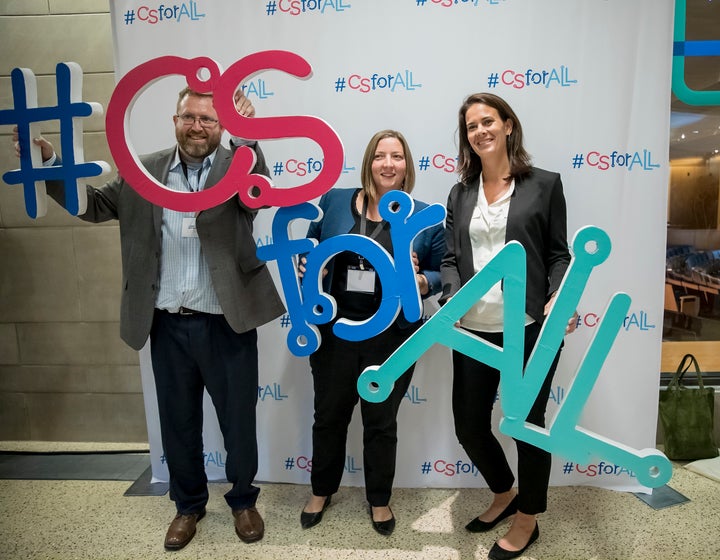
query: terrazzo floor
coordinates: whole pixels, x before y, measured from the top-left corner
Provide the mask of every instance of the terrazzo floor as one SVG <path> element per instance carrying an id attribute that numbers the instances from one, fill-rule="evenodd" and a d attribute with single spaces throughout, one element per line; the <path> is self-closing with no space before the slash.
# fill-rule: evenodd
<path id="1" fill-rule="evenodd" d="M 183 551 L 165 552 L 162 539 L 175 511 L 168 497 L 122 496 L 131 484 L 126 481 L 0 480 L 0 559 L 107 560 L 201 559 L 226 560 L 340 560 L 349 559 L 456 560 L 485 559 L 492 543 L 508 529 L 504 523 L 488 533 L 478 535 L 465 532 L 464 525 L 487 505 L 490 494 L 488 489 L 395 489 L 391 505 L 397 517 L 397 528 L 391 537 L 381 536 L 372 531 L 362 488 L 343 487 L 335 496 L 321 523 L 308 531 L 300 528 L 299 515 L 310 491 L 306 485 L 262 484 L 258 507 L 267 524 L 264 540 L 250 545 L 240 542 L 234 532 L 231 516 L 222 496 L 229 486 L 225 483 L 211 483 L 207 516 L 199 523 L 195 538 Z M 671 559 L 720 560 L 720 483 L 694 473 L 675 463 L 670 486 L 691 500 L 685 503 L 655 510 L 633 494 L 587 487 L 553 487 L 549 490 L 549 510 L 539 518 L 540 538 L 522 558 L 550 560 L 620 560 Z"/>

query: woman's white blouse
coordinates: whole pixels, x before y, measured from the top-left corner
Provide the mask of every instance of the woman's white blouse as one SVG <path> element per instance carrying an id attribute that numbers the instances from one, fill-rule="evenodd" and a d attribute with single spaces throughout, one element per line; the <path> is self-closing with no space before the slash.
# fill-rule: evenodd
<path id="1" fill-rule="evenodd" d="M 481 176 L 477 202 L 469 226 L 469 233 L 473 254 L 474 271 L 478 273 L 505 245 L 507 219 L 511 199 L 515 186 L 514 179 L 505 193 L 495 202 L 488 204 L 484 191 Z M 460 324 L 464 327 L 472 330 L 484 332 L 499 332 L 503 330 L 503 294 L 501 289 L 500 280 L 461 318 Z M 533 321 L 530 317 L 526 315 L 526 325 Z"/>

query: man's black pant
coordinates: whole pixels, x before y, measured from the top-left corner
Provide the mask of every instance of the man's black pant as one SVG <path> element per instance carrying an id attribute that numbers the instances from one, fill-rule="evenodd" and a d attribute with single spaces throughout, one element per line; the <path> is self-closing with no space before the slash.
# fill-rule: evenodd
<path id="1" fill-rule="evenodd" d="M 254 329 L 241 334 L 234 332 L 222 315 L 204 314 L 182 315 L 156 310 L 151 333 L 151 355 L 157 394 L 163 449 L 170 476 L 170 498 L 175 502 L 178 513 L 184 514 L 198 512 L 207 504 L 208 496 L 202 436 L 203 414 L 203 390 L 207 389 L 216 410 L 226 452 L 226 476 L 232 487 L 224 496 L 232 510 L 254 506 L 260 489 L 252 485 L 258 466 L 256 427 L 256 407 L 258 392 L 258 366 L 257 333 Z"/>

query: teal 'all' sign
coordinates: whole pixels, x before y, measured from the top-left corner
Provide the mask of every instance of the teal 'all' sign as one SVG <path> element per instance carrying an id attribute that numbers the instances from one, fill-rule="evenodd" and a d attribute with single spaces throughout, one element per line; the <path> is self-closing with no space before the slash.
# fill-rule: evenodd
<path id="1" fill-rule="evenodd" d="M 564 337 L 567 320 L 577 307 L 593 268 L 606 260 L 610 253 L 611 243 L 607 234 L 595 226 L 586 226 L 577 232 L 572 243 L 573 257 L 552 308 L 545 321 L 533 352 L 523 368 L 523 358 L 525 321 L 526 260 L 524 247 L 516 241 L 511 241 L 434 315 L 389 357 L 382 365 L 367 367 L 358 379 L 357 386 L 360 397 L 371 402 L 381 402 L 390 395 L 395 381 L 434 344 L 441 344 L 500 370 L 500 398 L 504 416 L 500 423 L 500 431 L 506 435 L 527 442 L 579 464 L 589 464 L 599 457 L 635 472 L 639 483 L 654 488 L 667 484 L 672 474 L 672 465 L 665 455 L 655 449 L 636 450 L 593 433 L 579 426 L 580 416 L 618 333 L 622 328 L 631 303 L 630 297 L 622 292 L 613 295 L 555 418 L 549 428 L 541 428 L 525 421 Z M 501 279 L 504 288 L 503 347 L 498 347 L 459 327 L 455 324 L 481 296 Z"/>

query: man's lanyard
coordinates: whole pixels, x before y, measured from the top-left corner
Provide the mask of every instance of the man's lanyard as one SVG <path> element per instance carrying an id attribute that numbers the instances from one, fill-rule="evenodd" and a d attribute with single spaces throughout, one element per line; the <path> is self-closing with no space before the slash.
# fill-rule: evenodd
<path id="1" fill-rule="evenodd" d="M 200 166 L 197 171 L 197 180 L 195 184 L 195 188 L 193 188 L 193 183 L 190 179 L 188 175 L 188 167 L 185 161 L 181 161 L 181 167 L 185 177 L 191 190 L 191 191 L 195 192 L 200 190 L 200 184 L 203 166 L 201 162 Z"/>

